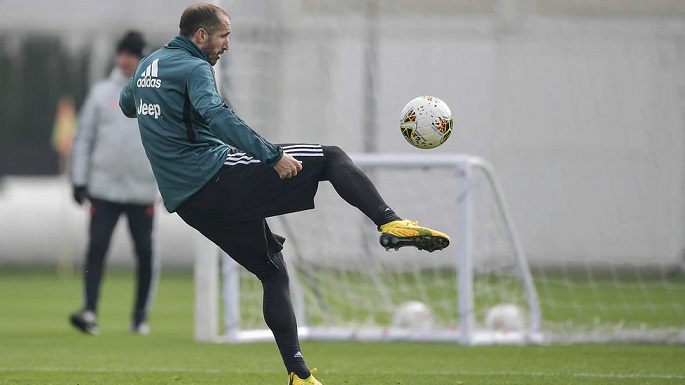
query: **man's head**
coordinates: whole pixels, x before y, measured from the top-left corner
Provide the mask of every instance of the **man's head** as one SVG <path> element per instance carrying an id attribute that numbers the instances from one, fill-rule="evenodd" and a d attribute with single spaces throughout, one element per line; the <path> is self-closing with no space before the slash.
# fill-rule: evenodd
<path id="1" fill-rule="evenodd" d="M 144 55 L 146 44 L 142 34 L 136 31 L 129 31 L 120 40 L 117 45 L 116 65 L 126 77 L 132 77 L 139 61 Z"/>
<path id="2" fill-rule="evenodd" d="M 229 47 L 229 35 L 231 31 L 230 17 L 226 11 L 219 7 L 211 4 L 204 3 L 200 3 L 189 6 L 182 14 L 179 25 L 179 34 L 186 37 L 195 43 L 205 54 L 210 65 L 214 66 L 221 56 Z"/>

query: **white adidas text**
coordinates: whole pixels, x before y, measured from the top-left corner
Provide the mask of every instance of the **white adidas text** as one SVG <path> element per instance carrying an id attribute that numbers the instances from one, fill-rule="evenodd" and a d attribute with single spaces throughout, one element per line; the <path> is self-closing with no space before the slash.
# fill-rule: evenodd
<path id="1" fill-rule="evenodd" d="M 137 86 L 141 88 L 160 88 L 161 86 L 161 79 L 157 78 L 139 78 L 136 83 Z"/>
<path id="2" fill-rule="evenodd" d="M 160 88 L 162 83 L 161 79 L 157 78 L 158 74 L 159 66 L 159 59 L 155 59 L 151 64 L 147 66 L 145 70 L 141 73 L 139 78 L 136 82 L 136 85 L 141 88 Z"/>

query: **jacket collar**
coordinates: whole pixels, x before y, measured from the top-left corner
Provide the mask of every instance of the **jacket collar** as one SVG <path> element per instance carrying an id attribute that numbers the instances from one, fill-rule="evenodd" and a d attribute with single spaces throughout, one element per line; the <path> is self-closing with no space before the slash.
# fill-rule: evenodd
<path id="1" fill-rule="evenodd" d="M 206 60 L 206 55 L 189 39 L 183 36 L 179 35 L 176 36 L 165 45 L 165 48 L 174 49 L 184 49 L 192 55 L 201 59 Z"/>

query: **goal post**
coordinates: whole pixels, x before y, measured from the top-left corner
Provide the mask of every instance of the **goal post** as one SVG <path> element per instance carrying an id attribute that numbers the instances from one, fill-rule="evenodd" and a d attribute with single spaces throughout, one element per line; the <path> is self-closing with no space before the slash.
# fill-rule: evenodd
<path id="1" fill-rule="evenodd" d="M 271 220 L 270 225 L 284 234 L 292 246 L 284 252 L 291 276 L 291 294 L 299 326 L 300 338 L 304 340 L 422 341 L 451 342 L 468 345 L 503 343 L 537 343 L 542 341 L 540 308 L 534 283 L 502 191 L 492 166 L 482 158 L 467 155 L 412 154 L 352 154 L 355 164 L 369 172 L 389 204 L 394 207 L 397 197 L 415 194 L 426 197 L 427 201 L 418 201 L 416 214 L 429 225 L 445 231 L 452 236 L 452 245 L 442 252 L 431 253 L 402 251 L 386 254 L 377 243 L 377 236 L 352 207 L 328 190 L 319 192 L 316 214 L 306 217 L 286 216 Z M 272 340 L 272 336 L 261 320 L 261 288 L 255 278 L 215 247 L 213 255 L 221 258 L 207 261 L 204 254 L 196 254 L 196 340 L 204 342 L 226 342 L 233 343 Z M 488 209 L 497 219 L 496 233 L 488 236 L 502 247 L 488 251 L 489 258 L 498 258 L 497 269 L 483 273 L 476 256 L 491 245 L 477 243 L 474 233 L 474 221 L 494 219 L 479 218 L 476 194 L 485 189 L 490 191 Z M 525 327 L 517 330 L 503 330 L 484 327 L 482 317 L 485 308 L 501 302 L 514 302 L 525 312 Z M 412 300 L 425 303 L 430 313 L 429 325 L 397 324 L 402 304 Z M 337 234 L 349 239 L 341 242 L 328 234 L 330 220 L 344 222 L 353 230 L 348 234 Z M 475 292 L 488 279 L 493 293 L 487 300 Z M 294 233 L 291 229 L 306 226 L 322 235 Z M 409 175 L 416 185 L 394 179 Z M 314 242 L 302 242 L 301 237 L 317 238 Z M 211 284 L 218 276 L 221 290 Z M 395 209 L 405 212 L 404 204 Z M 484 176 L 474 179 L 474 173 Z M 216 299 L 220 290 L 221 300 Z"/>

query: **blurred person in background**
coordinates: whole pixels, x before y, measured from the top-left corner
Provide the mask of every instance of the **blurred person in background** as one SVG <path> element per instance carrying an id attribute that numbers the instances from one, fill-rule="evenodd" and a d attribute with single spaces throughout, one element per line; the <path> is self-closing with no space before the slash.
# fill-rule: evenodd
<path id="1" fill-rule="evenodd" d="M 59 173 L 62 174 L 66 172 L 66 169 L 71 152 L 71 148 L 76 127 L 77 122 L 76 115 L 76 108 L 73 98 L 68 94 L 60 97 L 57 105 L 54 125 L 52 135 L 52 145 L 59 157 Z"/>
<path id="2" fill-rule="evenodd" d="M 149 333 L 148 312 L 157 278 L 158 262 L 153 238 L 154 218 L 154 203 L 158 195 L 155 179 L 143 148 L 136 120 L 127 118 L 118 107 L 119 92 L 132 77 L 138 63 L 144 54 L 146 44 L 141 33 L 130 31 L 124 35 L 118 43 L 116 51 L 116 65 L 109 78 L 96 84 L 90 91 L 79 114 L 78 125 L 71 154 L 70 179 L 73 189 L 73 198 L 80 205 L 90 202 L 89 240 L 84 270 L 84 304 L 81 310 L 70 317 L 71 324 L 80 331 L 90 334 L 98 334 L 97 318 L 99 293 L 105 268 L 105 259 L 114 229 L 121 214 L 126 215 L 135 250 L 137 266 L 136 275 L 137 281 L 131 327 L 132 333 L 145 335 Z"/>

